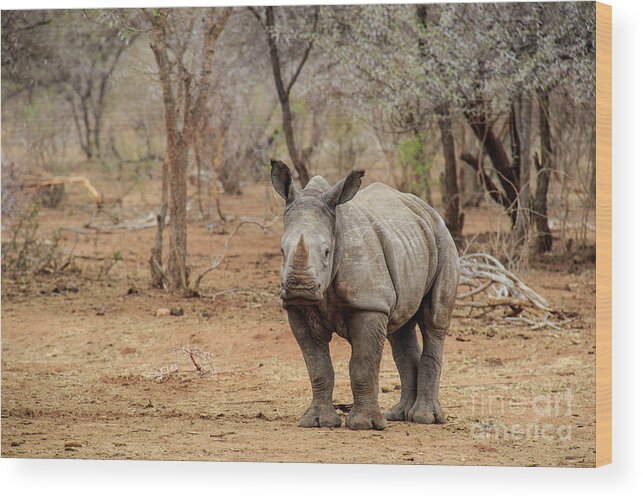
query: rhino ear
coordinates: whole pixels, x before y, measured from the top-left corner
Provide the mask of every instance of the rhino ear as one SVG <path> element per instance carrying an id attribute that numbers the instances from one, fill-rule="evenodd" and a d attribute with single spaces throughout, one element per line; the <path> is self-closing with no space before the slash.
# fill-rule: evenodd
<path id="1" fill-rule="evenodd" d="M 293 181 L 291 172 L 286 164 L 278 160 L 271 159 L 271 179 L 273 186 L 277 193 L 283 197 L 287 205 L 295 199 L 296 191 L 295 185 Z"/>
<path id="2" fill-rule="evenodd" d="M 361 184 L 361 179 L 365 174 L 365 170 L 352 171 L 346 178 L 337 183 L 327 192 L 323 196 L 324 199 L 332 209 L 341 204 L 349 201 L 355 196 L 359 189 Z"/>

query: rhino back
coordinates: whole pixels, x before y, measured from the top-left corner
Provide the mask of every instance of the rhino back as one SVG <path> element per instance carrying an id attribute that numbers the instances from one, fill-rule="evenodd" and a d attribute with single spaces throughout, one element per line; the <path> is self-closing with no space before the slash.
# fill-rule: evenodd
<path id="1" fill-rule="evenodd" d="M 388 331 L 393 331 L 412 318 L 417 311 L 423 298 L 429 290 L 435 277 L 441 255 L 446 245 L 453 242 L 440 216 L 427 204 L 412 194 L 402 193 L 381 183 L 374 183 L 362 191 L 349 203 L 338 207 L 336 232 L 339 243 L 339 249 L 336 259 L 337 264 L 334 288 L 337 296 L 349 306 L 364 309 L 385 312 L 389 318 Z"/>

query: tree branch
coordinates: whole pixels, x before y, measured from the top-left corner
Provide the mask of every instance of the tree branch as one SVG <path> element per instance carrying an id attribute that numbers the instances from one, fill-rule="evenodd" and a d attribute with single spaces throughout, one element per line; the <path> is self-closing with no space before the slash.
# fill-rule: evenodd
<path id="1" fill-rule="evenodd" d="M 253 220 L 243 220 L 238 223 L 231 232 L 225 242 L 223 250 L 220 256 L 215 259 L 210 267 L 201 273 L 196 280 L 192 292 L 198 292 L 199 286 L 201 281 L 206 275 L 220 266 L 227 253 L 231 240 L 242 226 L 246 224 L 253 224 L 259 226 L 264 232 L 271 227 L 275 220 L 269 224 L 263 224 L 260 222 Z"/>
<path id="2" fill-rule="evenodd" d="M 460 159 L 472 167 L 475 171 L 480 181 L 494 201 L 502 205 L 505 209 L 509 209 L 512 205 L 512 203 L 498 188 L 493 181 L 481 166 L 478 158 L 469 153 L 464 152 L 460 154 Z"/>
<path id="3" fill-rule="evenodd" d="M 289 96 L 291 90 L 297 79 L 303 67 L 307 60 L 311 50 L 314 43 L 314 39 L 312 36 L 309 41 L 308 45 L 300 62 L 298 66 L 289 83 L 286 88 L 286 92 Z M 317 28 L 318 21 L 319 15 L 319 8 L 316 6 L 315 8 L 313 25 L 311 35 L 315 33 Z"/>

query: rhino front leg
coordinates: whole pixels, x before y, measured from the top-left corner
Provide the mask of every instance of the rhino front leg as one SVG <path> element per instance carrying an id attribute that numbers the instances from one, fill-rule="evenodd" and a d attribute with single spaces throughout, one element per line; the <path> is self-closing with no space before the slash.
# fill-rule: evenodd
<path id="1" fill-rule="evenodd" d="M 292 331 L 302 351 L 312 387 L 313 397 L 311 404 L 299 420 L 299 427 L 337 427 L 341 425 L 341 420 L 332 404 L 332 397 L 334 385 L 334 371 L 329 350 L 330 334 L 312 330 L 300 311 L 293 309 L 288 309 L 288 316 Z"/>
<path id="2" fill-rule="evenodd" d="M 378 400 L 379 390 L 379 371 L 382 351 L 386 335 L 386 317 L 382 314 L 367 312 L 358 312 L 353 314 L 348 322 L 349 341 L 352 348 L 352 353 L 349 365 L 350 379 L 354 402 L 353 407 L 346 419 L 346 426 L 354 430 L 373 429 L 380 430 L 386 428 L 386 420 L 379 406 Z"/>

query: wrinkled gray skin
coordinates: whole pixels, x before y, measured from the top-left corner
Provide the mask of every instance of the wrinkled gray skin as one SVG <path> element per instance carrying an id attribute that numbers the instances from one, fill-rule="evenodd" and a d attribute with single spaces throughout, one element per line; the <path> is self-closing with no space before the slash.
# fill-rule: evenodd
<path id="1" fill-rule="evenodd" d="M 442 423 L 444 418 L 438 399 L 444 340 L 449 326 L 458 283 L 458 256 L 456 247 L 443 221 L 436 211 L 414 195 L 399 192 L 381 183 L 375 183 L 358 193 L 364 171 L 354 172 L 332 187 L 320 176 L 315 176 L 301 192 L 296 191 L 290 170 L 283 162 L 272 160 L 272 182 L 276 190 L 286 201 L 282 242 L 281 297 L 293 333 L 302 351 L 312 386 L 313 400 L 298 423 L 304 427 L 337 427 L 342 423 L 332 404 L 334 373 L 329 351 L 332 332 L 349 341 L 352 351 L 349 367 L 354 403 L 345 423 L 351 429 L 385 429 L 386 420 L 424 423 Z M 401 397 L 398 403 L 383 414 L 378 403 L 380 360 L 385 340 L 390 342 L 401 381 Z M 420 349 L 415 328 L 417 324 L 421 330 L 422 345 Z"/>

